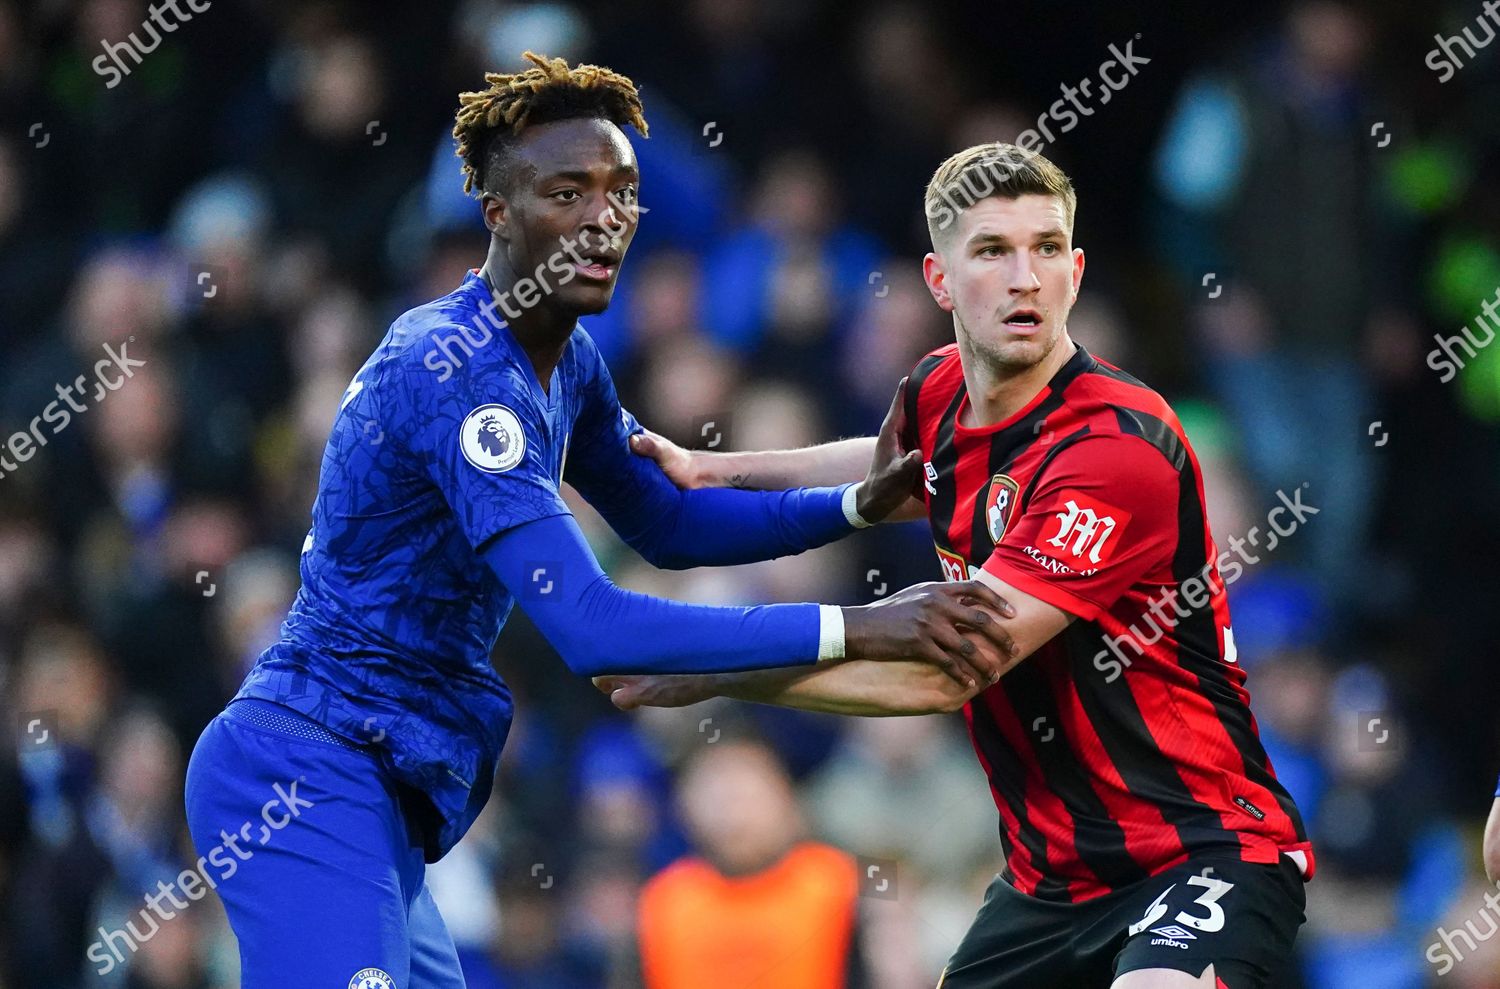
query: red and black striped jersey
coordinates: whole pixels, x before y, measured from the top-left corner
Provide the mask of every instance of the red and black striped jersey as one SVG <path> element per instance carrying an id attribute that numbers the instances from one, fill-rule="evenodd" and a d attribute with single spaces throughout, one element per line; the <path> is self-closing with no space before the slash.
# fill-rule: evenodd
<path id="1" fill-rule="evenodd" d="M 956 344 L 921 360 L 907 385 L 905 442 L 923 453 L 925 498 L 940 562 L 947 579 L 966 579 L 980 568 L 1076 617 L 1072 624 L 964 707 L 970 733 L 999 810 L 1008 881 L 1020 891 L 1049 900 L 1082 901 L 1128 885 L 1192 858 L 1226 856 L 1272 864 L 1285 852 L 1310 876 L 1313 859 L 1299 811 L 1273 771 L 1251 714 L 1243 669 L 1237 666 L 1225 587 L 1205 510 L 1201 471 L 1178 418 L 1159 394 L 1081 347 L 1027 406 L 1002 423 L 972 429 L 961 423 L 968 396 Z"/>

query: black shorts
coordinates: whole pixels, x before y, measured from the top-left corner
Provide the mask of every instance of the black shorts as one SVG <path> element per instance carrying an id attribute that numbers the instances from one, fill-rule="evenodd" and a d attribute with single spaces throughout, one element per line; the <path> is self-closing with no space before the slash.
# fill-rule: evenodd
<path id="1" fill-rule="evenodd" d="M 1231 989 L 1261 989 L 1286 985 L 1295 934 L 1305 919 L 1305 893 L 1300 871 L 1284 856 L 1278 866 L 1205 859 L 1175 867 L 1127 888 L 1077 904 L 1046 901 L 1019 892 L 999 877 L 990 885 L 980 912 L 946 967 L 939 989 L 1107 989 L 1116 976 L 1141 969 L 1166 968 L 1199 976 L 1211 963 L 1221 984 Z"/>

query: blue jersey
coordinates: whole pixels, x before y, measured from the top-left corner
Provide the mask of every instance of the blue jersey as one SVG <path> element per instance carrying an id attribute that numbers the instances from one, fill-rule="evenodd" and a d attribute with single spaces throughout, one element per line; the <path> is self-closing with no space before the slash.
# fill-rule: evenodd
<path id="1" fill-rule="evenodd" d="M 490 652 L 514 601 L 478 552 L 487 541 L 514 526 L 569 512 L 559 494 L 566 460 L 574 459 L 567 478 L 589 498 L 594 488 L 607 498 L 612 480 L 633 469 L 627 439 L 637 424 L 622 409 L 595 344 L 581 328 L 575 329 L 545 391 L 528 358 L 495 312 L 487 285 L 472 272 L 455 292 L 399 317 L 345 392 L 324 454 L 310 532 L 301 556 L 301 587 L 277 642 L 260 657 L 237 695 L 272 701 L 299 711 L 346 738 L 377 746 L 392 776 L 425 792 L 443 819 L 426 852 L 434 861 L 462 836 L 487 800 L 513 710 L 511 694 L 491 666 Z"/>

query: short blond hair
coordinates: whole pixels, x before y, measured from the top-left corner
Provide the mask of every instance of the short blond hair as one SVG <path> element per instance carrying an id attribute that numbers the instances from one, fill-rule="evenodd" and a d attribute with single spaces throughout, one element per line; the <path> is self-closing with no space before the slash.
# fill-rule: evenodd
<path id="1" fill-rule="evenodd" d="M 941 234 L 949 229 L 962 211 L 982 200 L 994 196 L 1013 198 L 1029 194 L 1057 196 L 1062 202 L 1067 230 L 1071 233 L 1076 209 L 1076 194 L 1070 179 L 1057 165 L 1036 151 L 1029 151 L 1012 144 L 995 142 L 972 146 L 951 156 L 940 165 L 926 187 L 924 209 L 933 246 L 937 247 Z"/>

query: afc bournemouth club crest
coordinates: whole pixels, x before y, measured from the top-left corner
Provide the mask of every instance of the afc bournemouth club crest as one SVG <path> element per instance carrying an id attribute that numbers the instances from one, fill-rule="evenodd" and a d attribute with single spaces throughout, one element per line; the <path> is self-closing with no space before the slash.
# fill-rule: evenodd
<path id="1" fill-rule="evenodd" d="M 992 543 L 999 544 L 1014 510 L 1015 503 L 1018 497 L 1018 483 L 1006 474 L 996 474 L 991 480 L 986 497 L 985 514 L 986 524 Z"/>

